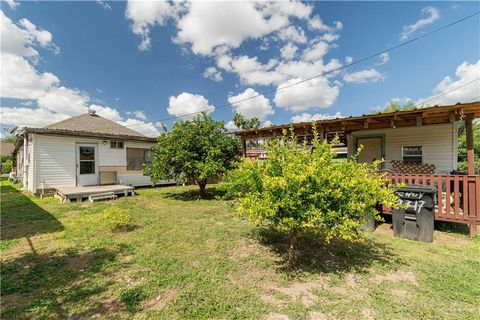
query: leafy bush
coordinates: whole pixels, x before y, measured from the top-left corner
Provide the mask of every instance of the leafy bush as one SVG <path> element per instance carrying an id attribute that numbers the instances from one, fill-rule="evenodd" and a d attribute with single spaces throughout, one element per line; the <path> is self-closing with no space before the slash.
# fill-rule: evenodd
<path id="1" fill-rule="evenodd" d="M 325 140 L 320 141 L 313 124 L 314 137 L 312 146 L 298 146 L 292 130 L 290 137 L 285 130 L 283 140 L 273 140 L 266 145 L 268 160 L 259 162 L 244 160 L 239 167 L 228 175 L 225 180 L 227 195 L 238 199 L 236 203 L 236 210 L 238 214 L 258 224 L 266 223 L 274 226 L 289 236 L 290 242 L 289 259 L 293 258 L 295 242 L 299 233 L 303 231 L 317 232 L 328 241 L 335 237 L 350 241 L 361 239 L 360 228 L 366 220 L 373 217 L 379 219 L 376 204 L 381 203 L 395 208 L 397 199 L 392 189 L 386 186 L 386 177 L 378 173 L 379 161 L 372 163 L 357 163 L 356 158 L 346 161 L 335 161 L 331 148 L 336 142 L 329 143 Z"/>
<path id="2" fill-rule="evenodd" d="M 10 173 L 12 169 L 12 160 L 11 158 L 9 159 L 5 159 L 5 161 L 2 161 L 1 166 L 1 173 Z"/>
<path id="3" fill-rule="evenodd" d="M 113 231 L 121 230 L 123 229 L 127 229 L 131 222 L 132 218 L 129 212 L 125 209 L 120 208 L 113 206 L 106 209 L 102 212 L 101 218 L 104 223 Z"/>

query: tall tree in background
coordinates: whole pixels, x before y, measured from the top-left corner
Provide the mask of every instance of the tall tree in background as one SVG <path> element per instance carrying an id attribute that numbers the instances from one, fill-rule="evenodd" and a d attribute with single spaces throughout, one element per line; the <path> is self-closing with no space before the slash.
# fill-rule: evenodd
<path id="1" fill-rule="evenodd" d="M 400 105 L 398 102 L 394 101 L 390 101 L 387 105 L 380 113 L 390 113 L 400 111 L 405 111 L 414 110 L 417 108 L 415 104 L 412 102 L 408 103 L 404 105 Z"/>
<path id="2" fill-rule="evenodd" d="M 463 122 L 460 122 L 460 133 L 458 139 L 458 170 L 466 172 L 467 170 L 467 163 L 466 132 L 465 127 Z M 475 168 L 475 172 L 480 175 L 480 122 L 475 122 L 477 123 L 473 123 L 473 134 L 474 148 Z"/>
<path id="3" fill-rule="evenodd" d="M 152 181 L 166 180 L 175 180 L 190 179 L 196 182 L 200 189 L 200 196 L 204 198 L 208 179 L 214 179 L 225 172 L 233 168 L 236 161 L 240 154 L 240 145 L 238 140 L 235 136 L 227 134 L 223 121 L 216 121 L 203 112 L 190 121 L 181 121 L 174 124 L 171 131 L 161 133 L 156 144 L 152 149 L 153 162 L 146 170 L 152 176 Z"/>
<path id="4" fill-rule="evenodd" d="M 234 124 L 239 128 L 244 130 L 255 129 L 259 128 L 260 126 L 260 121 L 258 117 L 254 117 L 250 119 L 246 119 L 243 115 L 239 113 L 235 113 L 233 119 Z"/>

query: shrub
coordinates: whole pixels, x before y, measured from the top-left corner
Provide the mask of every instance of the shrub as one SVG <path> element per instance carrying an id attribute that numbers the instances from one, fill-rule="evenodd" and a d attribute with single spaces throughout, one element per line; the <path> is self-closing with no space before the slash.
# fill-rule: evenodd
<path id="1" fill-rule="evenodd" d="M 101 218 L 108 227 L 113 231 L 121 230 L 123 229 L 127 229 L 131 222 L 132 218 L 129 212 L 125 209 L 120 208 L 113 206 L 109 208 L 105 209 L 102 213 Z"/>
<path id="2" fill-rule="evenodd" d="M 225 179 L 225 186 L 228 196 L 236 198 L 236 210 L 238 214 L 257 224 L 270 224 L 287 234 L 290 240 L 289 261 L 294 260 L 294 248 L 298 234 L 303 231 L 312 231 L 318 233 L 328 241 L 335 238 L 353 241 L 361 239 L 360 228 L 366 220 L 373 217 L 380 219 L 375 207 L 379 202 L 394 208 L 397 199 L 392 189 L 386 186 L 386 177 L 378 173 L 379 161 L 372 163 L 357 163 L 356 158 L 346 161 L 335 161 L 331 148 L 336 142 L 329 143 L 325 140 L 319 141 L 314 123 L 313 128 L 314 136 L 312 146 L 307 146 L 306 142 L 300 147 L 292 141 L 296 141 L 292 128 L 290 137 L 285 130 L 283 139 L 270 141 L 266 146 L 268 160 L 259 162 L 244 160 L 237 169 L 231 172 Z"/>

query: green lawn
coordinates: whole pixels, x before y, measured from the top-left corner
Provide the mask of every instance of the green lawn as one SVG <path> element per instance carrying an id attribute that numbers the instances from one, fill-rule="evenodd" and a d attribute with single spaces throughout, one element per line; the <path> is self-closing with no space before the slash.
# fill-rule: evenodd
<path id="1" fill-rule="evenodd" d="M 195 187 L 178 187 L 138 189 L 139 195 L 110 202 L 60 204 L 56 199 L 37 199 L 23 194 L 7 182 L 2 182 L 1 243 L 1 319 L 8 319 L 158 319 L 288 319 L 474 319 L 480 319 L 480 239 L 471 240 L 460 231 L 448 233 L 436 231 L 434 244 L 427 244 L 393 238 L 389 224 L 383 224 L 373 233 L 367 233 L 365 243 L 355 246 L 344 243 L 325 244 L 310 235 L 301 240 L 299 260 L 295 269 L 286 268 L 286 249 L 281 235 L 269 229 L 256 227 L 235 217 L 225 202 L 218 200 L 196 200 Z M 133 215 L 134 229 L 127 232 L 112 232 L 99 220 L 99 212 L 112 205 L 127 208 Z"/>

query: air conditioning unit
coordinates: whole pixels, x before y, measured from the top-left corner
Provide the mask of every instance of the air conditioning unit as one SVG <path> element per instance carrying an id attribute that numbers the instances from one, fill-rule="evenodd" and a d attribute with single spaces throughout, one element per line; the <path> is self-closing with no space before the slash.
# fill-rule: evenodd
<path id="1" fill-rule="evenodd" d="M 117 183 L 117 172 L 115 171 L 103 171 L 101 172 L 100 173 L 100 185 L 112 185 Z"/>

